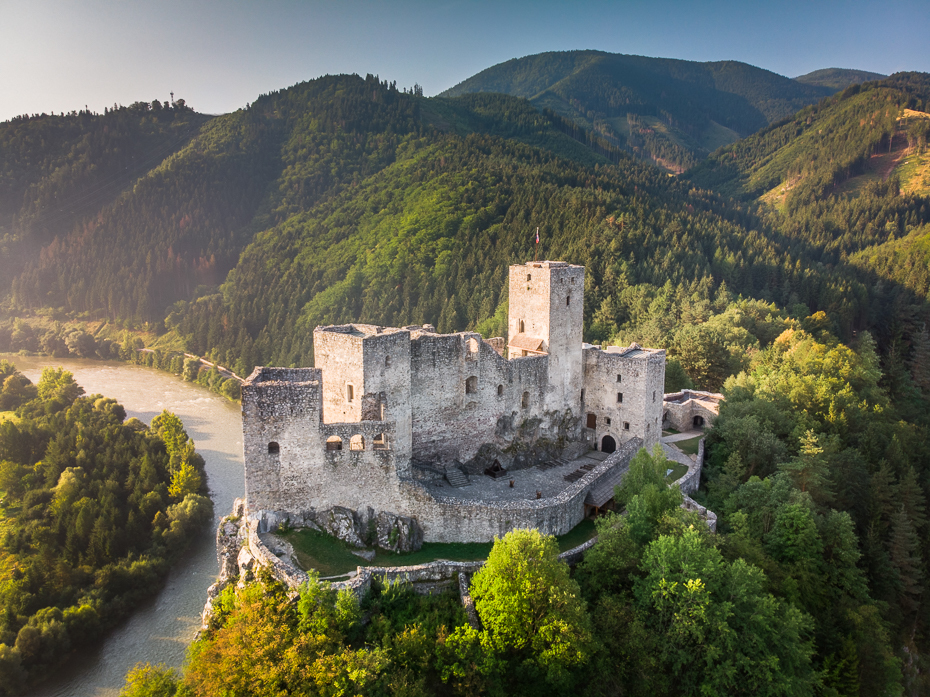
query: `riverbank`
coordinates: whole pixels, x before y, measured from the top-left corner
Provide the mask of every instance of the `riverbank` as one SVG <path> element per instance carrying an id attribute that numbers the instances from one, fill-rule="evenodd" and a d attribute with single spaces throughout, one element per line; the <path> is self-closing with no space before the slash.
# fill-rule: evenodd
<path id="1" fill-rule="evenodd" d="M 123 685 L 126 672 L 140 660 L 181 667 L 188 647 L 200 625 L 200 615 L 207 590 L 217 576 L 214 532 L 220 517 L 230 510 L 235 499 L 243 495 L 243 471 L 241 455 L 241 422 L 238 405 L 197 385 L 170 374 L 135 364 L 113 361 L 0 354 L 0 358 L 10 360 L 35 383 L 44 368 L 61 366 L 70 371 L 88 394 L 101 393 L 114 398 L 125 407 L 128 417 L 135 417 L 147 423 L 166 408 L 178 415 L 205 461 L 209 487 L 215 513 L 213 525 L 199 532 L 188 550 L 169 573 L 162 590 L 153 598 L 143 603 L 103 641 L 80 651 L 49 679 L 30 693 L 36 697 L 70 697 L 74 695 L 92 695 L 96 697 L 116 697 Z"/>

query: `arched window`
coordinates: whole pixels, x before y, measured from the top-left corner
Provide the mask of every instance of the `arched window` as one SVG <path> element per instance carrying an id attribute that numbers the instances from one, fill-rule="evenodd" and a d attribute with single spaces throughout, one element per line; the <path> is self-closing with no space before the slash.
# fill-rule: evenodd
<path id="1" fill-rule="evenodd" d="M 365 449 L 365 444 L 363 435 L 358 434 L 351 437 L 350 442 L 350 450 L 355 451 L 360 451 Z"/>
<path id="2" fill-rule="evenodd" d="M 521 319 L 519 323 L 519 333 L 525 333 L 525 325 L 524 320 Z"/>
<path id="3" fill-rule="evenodd" d="M 522 396 L 521 406 L 526 409 L 529 405 L 529 392 L 524 392 Z"/>
<path id="4" fill-rule="evenodd" d="M 326 451 L 342 451 L 342 439 L 337 436 L 330 436 L 326 442 Z"/>
<path id="5" fill-rule="evenodd" d="M 503 385 L 501 384 L 497 386 L 497 395 L 499 396 L 503 396 L 504 390 Z"/>
<path id="6" fill-rule="evenodd" d="M 477 393 L 477 376 L 471 376 L 466 379 L 465 384 L 465 390 L 466 394 L 472 394 Z"/>
<path id="7" fill-rule="evenodd" d="M 474 338 L 469 338 L 467 342 L 467 350 L 468 354 L 467 357 L 472 360 L 477 359 L 479 350 L 479 345 L 478 341 Z"/>
<path id="8" fill-rule="evenodd" d="M 267 446 L 267 450 L 268 454 L 279 454 L 280 450 L 280 445 L 276 442 L 269 442 Z"/>

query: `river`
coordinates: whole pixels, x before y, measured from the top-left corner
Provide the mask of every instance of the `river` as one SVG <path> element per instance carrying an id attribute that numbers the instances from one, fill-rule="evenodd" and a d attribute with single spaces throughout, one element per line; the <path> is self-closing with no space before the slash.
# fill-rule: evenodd
<path id="1" fill-rule="evenodd" d="M 240 411 L 237 405 L 201 387 L 154 369 L 116 362 L 1 355 L 36 383 L 44 366 L 61 366 L 72 372 L 87 394 L 99 393 L 114 398 L 124 406 L 128 415 L 148 422 L 166 408 L 181 418 L 199 453 L 204 457 L 215 517 L 214 525 L 202 531 L 189 550 L 168 575 L 164 586 L 156 596 L 136 609 L 134 613 L 97 644 L 79 651 L 49 679 L 29 693 L 38 697 L 115 697 L 123 685 L 126 672 L 139 661 L 181 666 L 188 645 L 198 629 L 207 589 L 215 580 L 218 572 L 214 536 L 219 518 L 230 513 L 234 498 L 242 496 L 244 487 Z"/>

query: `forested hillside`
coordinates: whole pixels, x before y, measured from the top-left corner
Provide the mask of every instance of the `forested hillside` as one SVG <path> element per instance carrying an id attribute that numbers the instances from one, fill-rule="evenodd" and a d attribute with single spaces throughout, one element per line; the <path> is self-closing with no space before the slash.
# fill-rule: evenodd
<path id="1" fill-rule="evenodd" d="M 453 96 L 477 92 L 499 92 L 524 97 L 541 108 L 548 108 L 605 137 L 617 145 L 676 172 L 694 165 L 716 148 L 746 136 L 836 91 L 828 87 L 801 83 L 743 63 L 728 61 L 705 63 L 588 51 L 547 52 L 513 60 L 488 68 L 440 95 Z"/>
<path id="2" fill-rule="evenodd" d="M 835 68 L 819 69 L 792 79 L 805 84 L 823 87 L 838 92 L 852 85 L 871 81 L 880 80 L 889 76 L 883 74 L 859 70 Z"/>

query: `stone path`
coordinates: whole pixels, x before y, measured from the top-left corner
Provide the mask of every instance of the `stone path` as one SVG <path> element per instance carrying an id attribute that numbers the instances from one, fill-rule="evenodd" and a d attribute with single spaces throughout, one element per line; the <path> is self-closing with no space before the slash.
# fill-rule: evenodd
<path id="1" fill-rule="evenodd" d="M 682 433 L 665 436 L 661 438 L 662 443 L 671 443 L 703 436 L 704 432 L 700 430 L 693 430 Z"/>

